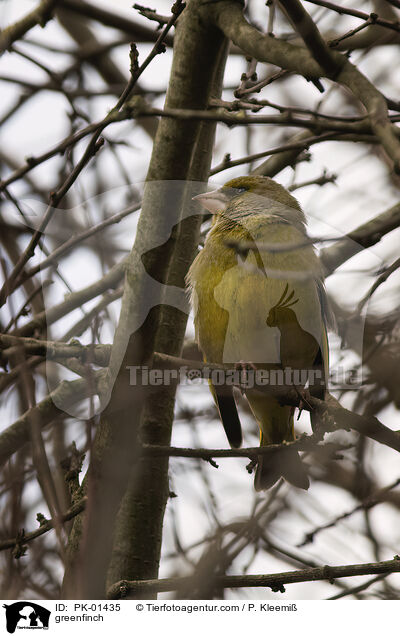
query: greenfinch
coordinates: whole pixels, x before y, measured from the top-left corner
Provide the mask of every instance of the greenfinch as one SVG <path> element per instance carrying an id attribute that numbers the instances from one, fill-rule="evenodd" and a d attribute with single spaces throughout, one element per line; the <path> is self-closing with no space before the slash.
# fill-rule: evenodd
<path id="1" fill-rule="evenodd" d="M 307 235 L 305 217 L 297 200 L 282 186 L 268 177 L 248 176 L 233 179 L 218 190 L 193 197 L 213 214 L 213 223 L 204 245 L 191 265 L 187 278 L 194 315 L 196 339 L 206 362 L 228 364 L 240 369 L 266 370 L 277 369 L 274 377 L 277 384 L 292 385 L 302 390 L 307 382 L 312 395 L 324 398 L 328 370 L 327 307 L 320 264 L 311 241 Z M 267 391 L 256 384 L 243 391 L 260 429 L 260 446 L 283 444 L 277 451 L 259 456 L 254 483 L 256 491 L 269 489 L 281 476 L 295 486 L 306 489 L 310 486 L 307 471 L 298 454 L 292 447 L 284 444 L 294 440 L 294 407 L 282 405 L 273 391 Z M 213 382 L 211 377 L 210 387 L 230 445 L 237 448 L 242 442 L 241 427 L 232 386 Z"/>

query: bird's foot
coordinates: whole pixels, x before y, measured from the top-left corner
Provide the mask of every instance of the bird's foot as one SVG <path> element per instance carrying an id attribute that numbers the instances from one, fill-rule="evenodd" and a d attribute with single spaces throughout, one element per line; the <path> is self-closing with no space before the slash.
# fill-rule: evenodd
<path id="1" fill-rule="evenodd" d="M 253 374 L 258 370 L 255 364 L 251 362 L 246 362 L 241 360 L 241 361 L 235 363 L 234 365 L 235 371 L 239 371 L 239 380 L 238 387 L 243 395 L 247 387 L 249 389 L 249 385 L 254 386 L 254 380 L 249 384 L 249 378 L 248 374 L 250 370 Z"/>

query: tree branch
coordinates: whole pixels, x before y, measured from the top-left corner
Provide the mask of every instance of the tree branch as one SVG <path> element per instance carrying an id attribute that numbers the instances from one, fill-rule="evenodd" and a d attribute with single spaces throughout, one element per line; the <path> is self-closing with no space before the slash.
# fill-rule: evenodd
<path id="1" fill-rule="evenodd" d="M 400 558 L 395 556 L 392 560 L 372 563 L 336 566 L 324 566 L 274 574 L 258 575 L 214 576 L 213 581 L 215 588 L 231 588 L 256 587 L 271 588 L 273 592 L 284 591 L 283 586 L 288 584 L 295 583 L 326 580 L 330 582 L 337 578 L 400 572 Z M 193 585 L 198 584 L 197 577 L 186 577 L 154 580 L 129 581 L 123 580 L 111 586 L 107 593 L 107 598 L 114 599 L 139 593 L 146 594 L 157 592 L 176 591 L 184 589 L 188 590 Z"/>
<path id="2" fill-rule="evenodd" d="M 363 20 L 368 21 L 372 19 L 374 23 L 386 28 L 400 32 L 400 25 L 399 21 L 391 21 L 381 18 L 375 13 L 370 13 L 370 14 L 351 8 L 341 5 L 337 5 L 333 3 L 329 2 L 325 0 L 306 0 L 313 4 L 327 8 L 340 14 L 348 15 L 359 18 Z"/>
<path id="3" fill-rule="evenodd" d="M 51 520 L 46 520 L 40 523 L 40 527 L 36 530 L 26 533 L 24 531 L 18 534 L 17 537 L 0 541 L 0 551 L 6 550 L 18 545 L 22 546 L 25 544 L 30 542 L 54 528 L 54 522 Z M 77 503 L 73 504 L 69 510 L 58 518 L 58 523 L 64 523 L 72 519 L 84 510 L 87 502 L 87 497 L 82 497 Z"/>
<path id="4" fill-rule="evenodd" d="M 10 48 L 13 42 L 20 39 L 31 29 L 37 25 L 39 25 L 43 28 L 46 24 L 53 16 L 53 11 L 56 0 L 42 0 L 42 2 L 32 11 L 20 20 L 1 31 L 0 36 L 0 53 Z"/>
<path id="5" fill-rule="evenodd" d="M 226 0 L 216 4 L 213 8 L 214 19 L 225 35 L 248 54 L 262 62 L 274 64 L 282 68 L 296 72 L 309 80 L 318 80 L 322 77 L 326 76 L 326 72 L 310 54 L 306 49 L 291 44 L 261 33 L 247 22 L 242 13 L 241 6 L 231 0 Z M 388 117 L 386 101 L 384 97 L 366 77 L 339 52 L 331 51 L 333 58 L 341 69 L 335 78 L 336 82 L 349 88 L 353 95 L 362 102 L 368 113 L 373 131 L 379 138 L 382 145 L 393 162 L 395 171 L 400 171 L 400 143 L 396 136 L 396 132 Z"/>
<path id="6" fill-rule="evenodd" d="M 400 226 L 400 203 L 398 203 L 371 220 L 363 224 L 348 234 L 346 238 L 332 246 L 322 249 L 320 255 L 320 259 L 324 267 L 326 277 L 332 274 L 336 268 L 364 249 L 372 246 L 377 243 L 387 234 Z"/>
<path id="7" fill-rule="evenodd" d="M 127 260 L 126 258 L 115 265 L 100 279 L 80 290 L 67 295 L 64 301 L 37 314 L 32 320 L 13 331 L 11 335 L 22 336 L 29 336 L 37 330 L 39 331 L 43 329 L 45 325 L 49 326 L 76 308 L 80 307 L 88 301 L 103 293 L 110 288 L 116 288 L 119 284 L 124 275 Z"/>
<path id="8" fill-rule="evenodd" d="M 0 434 L 0 467 L 30 439 L 30 418 L 37 416 L 42 428 L 46 426 L 54 419 L 63 412 L 61 409 L 67 410 L 71 405 L 76 403 L 88 396 L 92 387 L 97 391 L 97 383 L 100 382 L 104 375 L 101 371 L 93 374 L 93 381 L 88 383 L 86 379 L 80 379 L 69 382 L 63 381 L 48 395 L 40 402 L 20 416 L 15 422 Z"/>
<path id="9" fill-rule="evenodd" d="M 306 11 L 299 0 L 279 0 L 281 4 L 315 60 L 320 64 L 329 77 L 335 78 L 345 62 L 345 57 L 341 61 L 333 55 L 312 19 Z"/>
<path id="10" fill-rule="evenodd" d="M 368 510 L 377 505 L 385 502 L 385 495 L 391 490 L 397 487 L 400 483 L 400 479 L 397 479 L 391 484 L 374 492 L 351 510 L 336 517 L 331 521 L 322 525 L 318 526 L 313 530 L 307 533 L 303 541 L 296 546 L 299 548 L 313 542 L 316 535 L 326 529 L 332 528 L 340 522 L 348 518 L 357 512 L 363 510 L 363 511 Z"/>
<path id="11" fill-rule="evenodd" d="M 324 401 L 311 396 L 307 395 L 307 403 L 303 404 L 304 409 L 311 411 L 315 409 L 320 415 L 322 420 L 327 416 L 333 418 L 337 428 L 346 430 L 351 429 L 393 449 L 400 452 L 400 434 L 383 425 L 376 417 L 367 415 L 360 415 L 344 408 L 331 394 L 327 394 Z M 229 365 L 224 366 L 192 360 L 188 360 L 164 354 L 156 353 L 154 357 L 153 368 L 157 365 L 164 367 L 178 369 L 199 369 L 199 374 L 209 378 L 209 372 L 213 370 L 228 371 Z M 257 390 L 273 393 L 282 404 L 294 406 L 299 406 L 301 397 L 294 387 L 282 386 L 259 385 Z M 335 430 L 326 421 L 324 431 Z M 276 365 L 267 365 L 272 369 L 276 369 Z"/>
<path id="12" fill-rule="evenodd" d="M 77 342 L 66 344 L 61 342 L 40 340 L 32 338 L 25 338 L 4 334 L 0 334 L 0 348 L 3 356 L 10 357 L 17 349 L 22 347 L 27 354 L 44 356 L 49 359 L 54 360 L 61 358 L 78 358 L 84 361 L 89 361 L 100 366 L 107 366 L 109 359 L 111 349 L 111 345 L 90 345 L 84 346 Z"/>
<path id="13" fill-rule="evenodd" d="M 127 216 L 140 209 L 141 205 L 142 204 L 138 203 L 130 206 L 124 210 L 112 216 L 98 224 L 89 228 L 76 236 L 73 236 L 63 244 L 52 252 L 36 266 L 29 269 L 21 276 L 21 282 L 35 275 L 40 271 L 42 271 L 51 265 L 74 247 L 111 225 L 118 223 Z"/>

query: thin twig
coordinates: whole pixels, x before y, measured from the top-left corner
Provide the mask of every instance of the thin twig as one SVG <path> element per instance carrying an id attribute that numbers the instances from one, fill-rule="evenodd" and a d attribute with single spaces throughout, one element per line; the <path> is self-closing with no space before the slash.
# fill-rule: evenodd
<path id="1" fill-rule="evenodd" d="M 24 531 L 22 542 L 24 544 L 30 542 L 54 528 L 54 524 L 52 520 L 45 520 L 41 522 L 40 526 L 37 530 L 26 533 Z M 82 497 L 77 503 L 73 504 L 69 510 L 60 517 L 59 521 L 62 523 L 69 521 L 79 514 L 85 509 L 87 502 L 87 497 Z M 19 543 L 21 543 L 21 537 L 20 536 L 13 538 L 0 541 L 0 551 L 3 551 L 12 548 Z"/>
<path id="2" fill-rule="evenodd" d="M 400 558 L 396 557 L 391 560 L 375 563 L 370 563 L 336 566 L 324 566 L 294 571 L 270 574 L 225 576 L 214 576 L 214 585 L 216 589 L 221 588 L 267 587 L 276 592 L 284 590 L 284 585 L 293 583 L 319 581 L 323 580 L 332 581 L 338 578 L 375 574 L 400 572 Z M 147 594 L 157 592 L 173 591 L 183 589 L 190 589 L 191 584 L 196 583 L 195 577 L 188 576 L 167 579 L 132 581 L 123 580 L 112 585 L 107 592 L 107 599 L 122 598 L 128 594 L 141 593 Z"/>
<path id="3" fill-rule="evenodd" d="M 331 2 L 324 0 L 306 0 L 313 4 L 327 8 L 340 14 L 348 15 L 359 18 L 366 21 L 372 21 L 376 24 L 398 32 L 400 32 L 400 25 L 399 21 L 396 22 L 387 20 L 379 17 L 376 13 L 372 13 L 368 14 L 364 12 L 341 5 L 337 5 Z"/>

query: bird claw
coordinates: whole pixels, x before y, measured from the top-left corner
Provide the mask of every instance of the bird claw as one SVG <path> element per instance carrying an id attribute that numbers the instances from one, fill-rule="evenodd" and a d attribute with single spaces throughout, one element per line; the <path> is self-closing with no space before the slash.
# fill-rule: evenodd
<path id="1" fill-rule="evenodd" d="M 313 410 L 311 405 L 307 399 L 308 395 L 307 389 L 303 389 L 298 391 L 298 392 L 300 399 L 298 406 L 298 414 L 297 419 L 298 421 L 301 415 L 301 414 L 304 409 L 305 409 L 309 411 Z"/>

